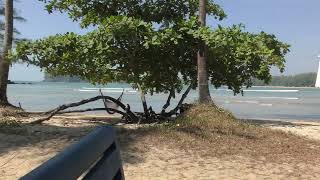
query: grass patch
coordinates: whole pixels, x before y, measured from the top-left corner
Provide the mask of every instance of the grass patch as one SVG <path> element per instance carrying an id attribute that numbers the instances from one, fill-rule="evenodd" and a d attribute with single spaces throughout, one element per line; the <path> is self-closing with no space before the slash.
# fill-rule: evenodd
<path id="1" fill-rule="evenodd" d="M 238 156 L 248 156 L 253 158 L 264 159 L 271 161 L 292 162 L 292 161 L 303 162 L 319 159 L 320 149 L 320 143 L 316 141 L 310 140 L 300 136 L 278 130 L 274 130 L 264 127 L 236 119 L 231 113 L 220 108 L 214 105 L 195 105 L 187 112 L 183 116 L 178 118 L 176 122 L 163 126 L 159 126 L 157 129 L 158 134 L 156 135 L 164 142 L 169 143 L 174 146 L 184 149 L 194 150 L 194 152 L 199 152 L 203 155 L 207 155 L 220 157 L 233 155 Z"/>
<path id="2" fill-rule="evenodd" d="M 29 115 L 29 113 L 25 112 L 21 109 L 19 108 L 8 106 L 4 106 L 0 105 L 0 117 L 10 117 L 21 118 L 28 117 Z"/>
<path id="3" fill-rule="evenodd" d="M 27 133 L 27 129 L 23 126 L 22 125 L 19 121 L 9 118 L 4 117 L 0 119 L 0 133 L 8 134 L 12 134 L 23 135 Z"/>
<path id="4" fill-rule="evenodd" d="M 212 139 L 212 135 L 215 136 L 220 135 L 231 136 L 235 136 L 249 138 L 254 139 L 252 138 L 257 138 L 261 136 L 260 128 L 245 122 L 237 120 L 231 113 L 213 105 L 198 105 L 193 107 L 183 116 L 179 118 L 174 125 L 176 130 L 185 132 L 202 137 L 208 139 Z"/>

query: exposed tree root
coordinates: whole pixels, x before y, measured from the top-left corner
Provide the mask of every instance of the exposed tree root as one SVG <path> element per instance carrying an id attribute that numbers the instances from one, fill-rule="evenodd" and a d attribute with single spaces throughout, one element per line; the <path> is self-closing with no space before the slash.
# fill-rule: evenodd
<path id="1" fill-rule="evenodd" d="M 129 105 L 124 105 L 121 101 L 122 94 L 118 99 L 113 98 L 109 96 L 104 96 L 100 91 L 101 95 L 91 98 L 85 99 L 81 101 L 73 103 L 65 104 L 42 114 L 46 117 L 42 117 L 30 123 L 33 124 L 39 124 L 45 121 L 50 120 L 53 116 L 58 114 L 77 113 L 93 111 L 106 111 L 110 114 L 116 114 L 114 113 L 120 114 L 126 123 L 152 123 L 164 121 L 168 121 L 172 116 L 176 116 L 184 112 L 187 107 L 183 103 L 192 88 L 192 83 L 186 90 L 183 94 L 181 98 L 175 108 L 168 112 L 165 111 L 170 105 L 171 99 L 175 97 L 175 92 L 171 91 L 166 103 L 163 107 L 161 113 L 156 113 L 151 107 L 147 108 L 145 100 L 144 103 L 144 112 L 132 112 Z M 66 110 L 66 109 L 75 107 L 96 101 L 102 99 L 104 103 L 105 107 L 103 108 L 91 108 L 80 110 Z M 115 103 L 116 107 L 108 107 L 107 102 Z M 118 107 L 122 110 L 117 109 Z"/>
<path id="2" fill-rule="evenodd" d="M 125 113 L 125 118 L 126 116 L 128 122 L 138 122 L 138 119 L 136 115 L 130 110 L 129 106 L 126 106 L 121 102 L 114 98 L 107 96 L 97 96 L 95 97 L 83 100 L 78 102 L 67 104 L 62 105 L 56 108 L 45 113 L 43 114 L 46 115 L 47 115 L 47 117 L 41 118 L 34 121 L 30 124 L 39 124 L 45 121 L 50 120 L 53 116 L 62 112 L 63 113 L 80 112 L 92 111 L 96 111 L 97 109 L 77 110 L 71 111 L 67 111 L 63 112 L 65 110 L 69 108 L 75 107 L 86 104 L 92 102 L 102 99 L 108 100 L 118 105 L 123 111 L 121 111 L 114 109 L 108 109 L 104 108 L 104 110 L 108 110 L 124 115 Z M 99 110 L 101 110 L 100 107 Z"/>

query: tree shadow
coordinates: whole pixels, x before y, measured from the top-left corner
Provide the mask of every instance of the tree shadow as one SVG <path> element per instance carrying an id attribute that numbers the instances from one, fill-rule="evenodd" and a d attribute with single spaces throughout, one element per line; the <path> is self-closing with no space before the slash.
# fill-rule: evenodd
<path id="1" fill-rule="evenodd" d="M 144 147 L 140 141 L 140 139 L 153 132 L 144 128 L 143 132 L 138 128 L 129 128 L 122 126 L 111 125 L 117 120 L 111 119 L 112 120 L 94 118 L 94 119 L 77 120 L 76 125 L 68 120 L 69 122 L 62 126 L 55 125 L 51 123 L 38 125 L 21 124 L 21 127 L 27 131 L 16 133 L 0 133 L 0 161 L 1 157 L 17 152 L 28 152 L 25 156 L 22 154 L 12 158 L 23 158 L 26 156 L 33 156 L 38 158 L 41 156 L 46 157 L 49 153 L 53 155 L 62 151 L 70 145 L 78 142 L 83 137 L 101 126 L 110 125 L 115 128 L 120 148 L 123 164 L 135 164 L 144 162 L 144 153 L 148 150 L 143 148 Z M 25 157 L 28 159 L 32 159 L 32 157 Z M 80 124 L 83 120 L 83 125 Z M 44 161 L 49 158 L 44 158 Z M 29 153 L 31 151 L 35 151 L 33 152 Z"/>

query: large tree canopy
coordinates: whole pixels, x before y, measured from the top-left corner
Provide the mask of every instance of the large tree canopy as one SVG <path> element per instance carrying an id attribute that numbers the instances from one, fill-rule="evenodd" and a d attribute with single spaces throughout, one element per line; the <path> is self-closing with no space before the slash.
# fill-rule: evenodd
<path id="1" fill-rule="evenodd" d="M 23 59 L 44 69 L 54 75 L 65 75 L 78 76 L 93 83 L 105 84 L 111 81 L 124 81 L 130 83 L 135 87 L 139 85 L 147 92 L 166 92 L 174 90 L 180 92 L 184 84 L 190 84 L 196 80 L 196 55 L 198 43 L 203 40 L 206 44 L 208 51 L 208 69 L 211 82 L 215 87 L 226 85 L 236 93 L 240 92 L 243 85 L 250 86 L 252 77 L 268 82 L 270 78 L 270 68 L 276 65 L 282 72 L 284 68 L 285 55 L 288 51 L 289 46 L 279 41 L 274 35 L 270 35 L 264 32 L 258 33 L 245 32 L 243 25 L 237 25 L 230 27 L 219 27 L 214 30 L 208 27 L 201 27 L 197 21 L 197 0 L 170 1 L 164 0 L 125 0 L 121 1 L 111 0 L 41 0 L 47 3 L 46 7 L 49 12 L 56 10 L 67 12 L 73 20 L 79 20 L 84 27 L 91 25 L 97 25 L 96 30 L 84 35 L 79 35 L 72 33 L 60 34 L 43 39 L 19 44 L 17 48 L 17 57 Z M 222 9 L 212 1 L 208 1 L 208 14 L 220 19 L 226 17 Z"/>
<path id="2" fill-rule="evenodd" d="M 243 25 L 236 25 L 229 27 L 218 27 L 213 29 L 198 22 L 198 0 L 184 0 L 180 1 L 168 0 L 39 0 L 46 3 L 47 10 L 51 12 L 56 10 L 68 13 L 73 20 L 79 21 L 82 27 L 95 26 L 95 30 L 83 35 L 78 35 L 74 33 L 59 34 L 35 41 L 25 41 L 17 46 L 14 58 L 23 60 L 40 67 L 52 75 L 62 75 L 77 76 L 96 84 L 105 84 L 109 82 L 120 81 L 129 83 L 135 88 L 140 88 L 144 111 L 144 120 L 149 121 L 151 115 L 157 117 L 154 112 L 147 107 L 144 96 L 146 92 L 153 93 L 170 92 L 168 99 L 159 117 L 166 117 L 175 114 L 189 91 L 197 86 L 197 54 L 200 43 L 206 47 L 208 75 L 213 86 L 218 87 L 225 85 L 236 93 L 240 93 L 243 86 L 250 86 L 252 77 L 267 82 L 271 80 L 270 70 L 274 65 L 282 71 L 284 70 L 285 56 L 290 46 L 280 41 L 274 36 L 264 32 L 256 33 L 246 32 Z M 222 9 L 211 0 L 207 0 L 207 6 L 208 14 L 220 20 L 226 17 Z M 169 106 L 171 97 L 182 90 L 185 84 L 189 86 L 174 110 L 166 112 L 166 108 Z M 131 108 L 127 108 L 122 104 L 123 109 L 129 112 Z M 59 109 L 51 112 L 57 112 Z"/>
<path id="3" fill-rule="evenodd" d="M 93 83 L 105 84 L 111 81 L 124 81 L 135 85 L 139 84 L 148 92 L 166 92 L 172 89 L 181 90 L 183 85 L 191 83 L 196 77 L 196 60 L 197 42 L 201 39 L 208 45 L 208 58 L 209 76 L 213 85 L 217 87 L 224 85 L 238 93 L 244 85 L 250 86 L 250 81 L 252 77 L 267 81 L 270 81 L 270 68 L 275 65 L 282 71 L 284 67 L 284 56 L 288 51 L 288 45 L 278 41 L 275 36 L 267 34 L 263 32 L 256 34 L 245 32 L 243 26 L 234 26 L 227 28 L 219 27 L 214 31 L 209 28 L 199 28 L 196 19 L 192 18 L 188 21 L 181 21 L 170 27 L 162 29 L 156 29 L 149 23 L 124 16 L 114 16 L 101 23 L 97 30 L 85 35 L 78 35 L 71 33 L 53 36 L 45 39 L 20 44 L 17 49 L 18 56 L 23 58 L 31 63 L 39 66 L 52 74 L 59 75 L 70 75 L 79 76 Z"/>
<path id="4" fill-rule="evenodd" d="M 50 13 L 56 10 L 69 13 L 70 18 L 76 21 L 80 20 L 83 27 L 91 25 L 99 25 L 111 16 L 124 16 L 142 19 L 146 22 L 152 22 L 162 24 L 174 23 L 178 21 L 185 20 L 196 15 L 198 8 L 198 0 L 125 0 L 39 0 L 47 3 L 46 8 Z M 207 13 L 221 20 L 227 16 L 222 9 L 212 0 L 207 0 Z"/>

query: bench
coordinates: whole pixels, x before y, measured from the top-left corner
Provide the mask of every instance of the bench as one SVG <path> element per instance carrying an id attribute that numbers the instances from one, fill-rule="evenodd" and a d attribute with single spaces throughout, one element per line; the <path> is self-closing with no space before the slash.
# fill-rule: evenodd
<path id="1" fill-rule="evenodd" d="M 73 180 L 77 179 L 94 180 L 124 180 L 123 170 L 120 155 L 119 148 L 117 145 L 114 129 L 108 126 L 99 128 L 82 139 L 78 143 L 71 146 L 29 173 L 21 178 L 21 180 Z"/>

